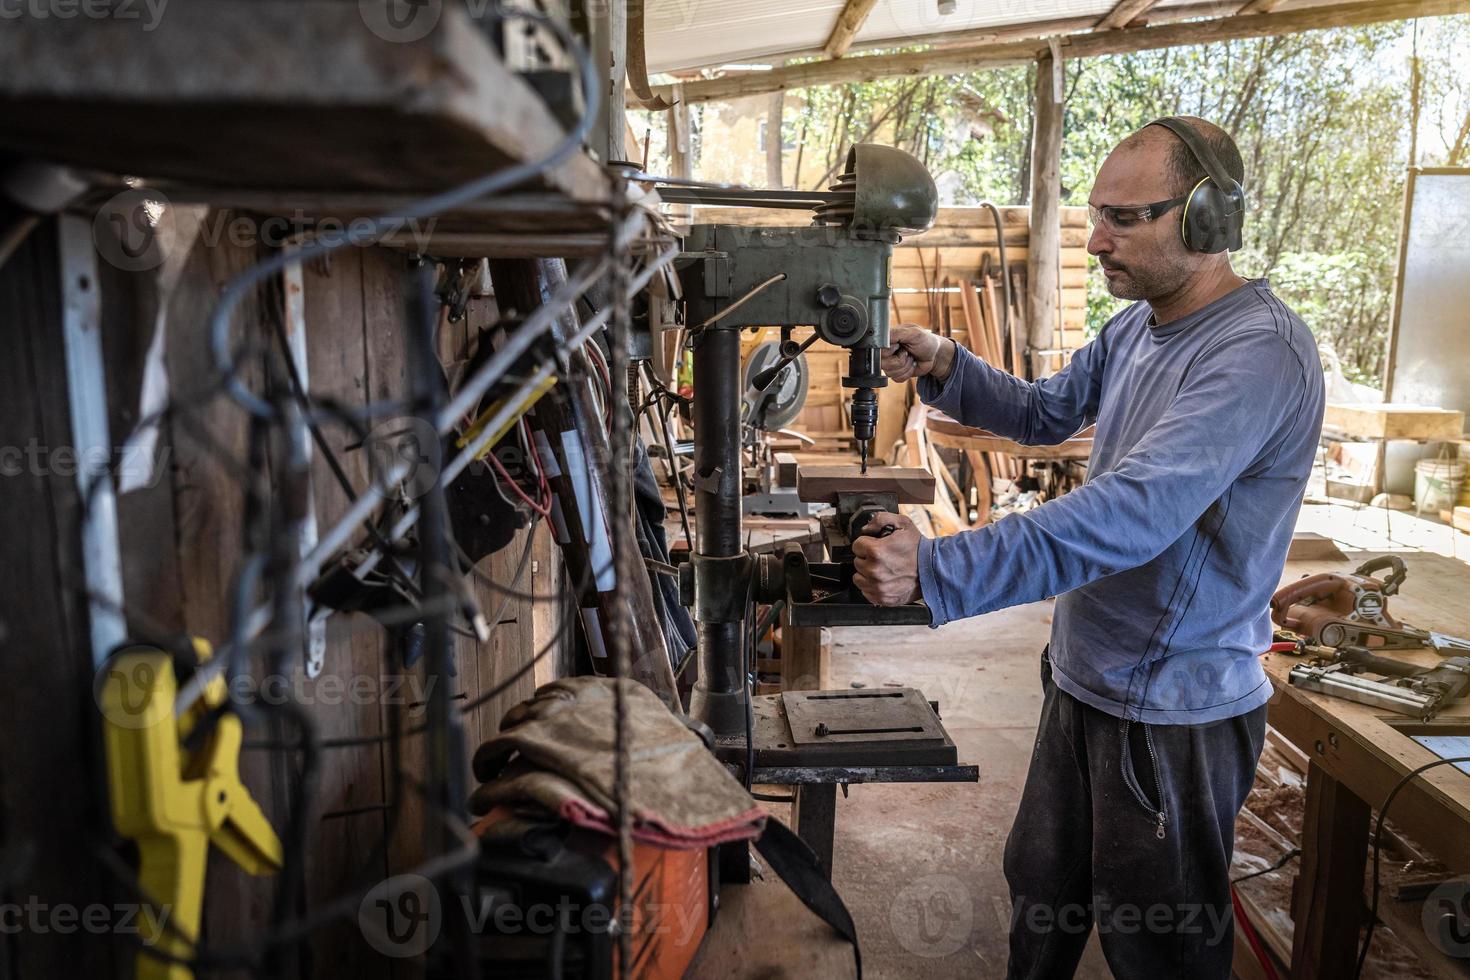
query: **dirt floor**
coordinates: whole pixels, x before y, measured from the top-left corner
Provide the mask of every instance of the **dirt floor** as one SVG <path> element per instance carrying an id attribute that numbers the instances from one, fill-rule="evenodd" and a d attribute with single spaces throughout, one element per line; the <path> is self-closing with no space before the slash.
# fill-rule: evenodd
<path id="1" fill-rule="evenodd" d="M 854 914 L 863 944 L 865 975 L 875 978 L 1003 978 L 1010 904 L 1001 868 L 1004 843 L 1019 800 L 1041 704 L 1038 658 L 1050 632 L 1051 606 L 1048 601 L 938 628 L 834 629 L 832 686 L 914 686 L 939 703 L 943 721 L 958 745 L 960 761 L 980 766 L 980 784 L 881 785 L 853 786 L 849 800 L 839 798 L 833 879 Z M 1076 976 L 1088 980 L 1110 976 L 1095 940 Z"/>

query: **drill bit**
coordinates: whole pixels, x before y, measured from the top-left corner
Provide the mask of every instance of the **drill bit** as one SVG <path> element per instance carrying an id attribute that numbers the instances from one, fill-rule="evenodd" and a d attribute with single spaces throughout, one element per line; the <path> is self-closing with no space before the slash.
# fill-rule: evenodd
<path id="1" fill-rule="evenodd" d="M 859 443 L 861 465 L 860 472 L 865 475 L 867 469 L 868 449 L 868 440 L 860 440 Z"/>

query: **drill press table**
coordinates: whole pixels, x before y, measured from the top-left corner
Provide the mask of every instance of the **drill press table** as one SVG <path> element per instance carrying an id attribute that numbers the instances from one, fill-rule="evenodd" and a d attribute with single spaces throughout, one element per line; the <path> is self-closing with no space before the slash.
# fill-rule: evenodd
<path id="1" fill-rule="evenodd" d="M 831 877 L 838 786 L 856 783 L 895 782 L 979 782 L 978 766 L 957 764 L 956 745 L 944 729 L 935 704 L 910 687 L 867 690 L 801 691 L 758 697 L 753 700 L 755 757 L 752 783 L 791 786 L 794 792 L 793 829 L 815 852 Z M 743 735 L 716 740 L 716 754 L 722 761 L 744 767 L 748 758 Z"/>

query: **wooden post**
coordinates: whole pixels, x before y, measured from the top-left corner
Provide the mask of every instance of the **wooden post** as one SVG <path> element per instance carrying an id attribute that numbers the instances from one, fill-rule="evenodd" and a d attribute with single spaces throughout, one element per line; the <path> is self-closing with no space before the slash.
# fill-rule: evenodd
<path id="1" fill-rule="evenodd" d="M 1060 81 L 1060 62 L 1051 52 L 1037 60 L 1035 96 L 1035 120 L 1030 161 L 1031 182 L 1027 285 L 1026 330 L 1027 346 L 1032 350 L 1042 350 L 1053 346 L 1057 311 L 1060 270 L 1060 184 L 1059 163 L 1062 134 L 1063 102 Z M 1040 377 L 1045 367 L 1047 358 L 1032 353 L 1030 360 L 1030 377 Z"/>
<path id="2" fill-rule="evenodd" d="M 626 0 L 610 0 L 590 6 L 589 28 L 591 53 L 597 64 L 599 74 L 606 88 L 598 113 L 597 123 L 590 140 L 592 147 L 604 161 L 627 159 L 625 144 L 626 116 L 625 81 L 626 77 L 627 19 Z"/>
<path id="3" fill-rule="evenodd" d="M 785 97 L 784 90 L 771 93 L 766 123 L 766 187 L 778 189 L 783 188 L 782 173 L 782 120 Z"/>
<path id="4" fill-rule="evenodd" d="M 1301 863 L 1293 899 L 1294 934 L 1292 956 L 1292 977 L 1296 980 L 1353 976 L 1360 930 L 1364 920 L 1363 879 L 1369 836 L 1369 805 L 1313 761 L 1308 771 L 1301 841 Z"/>

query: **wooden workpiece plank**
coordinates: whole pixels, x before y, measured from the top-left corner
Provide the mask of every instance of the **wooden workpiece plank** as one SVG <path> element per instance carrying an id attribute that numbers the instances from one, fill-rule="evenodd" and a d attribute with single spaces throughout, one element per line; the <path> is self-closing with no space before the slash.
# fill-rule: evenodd
<path id="1" fill-rule="evenodd" d="M 1324 415 L 1324 426 L 1354 437 L 1365 438 L 1423 440 L 1459 440 L 1464 432 L 1464 413 L 1435 407 L 1404 404 L 1365 405 L 1342 403 L 1327 403 Z"/>
<path id="2" fill-rule="evenodd" d="M 798 496 L 802 501 L 835 503 L 839 493 L 850 492 L 879 493 L 896 493 L 900 504 L 929 504 L 934 500 L 935 477 L 925 469 L 914 467 L 869 467 L 867 473 L 862 473 L 859 465 L 804 465 L 799 466 L 797 484 Z"/>
<path id="3" fill-rule="evenodd" d="M 194 0 L 172 6 L 150 31 L 123 18 L 20 18 L 0 30 L 0 143 L 5 149 L 145 178 L 165 178 L 218 187 L 414 190 L 440 190 L 547 153 L 562 139 L 563 129 L 533 90 L 506 67 L 482 32 L 457 5 L 444 5 L 438 26 L 419 40 L 390 40 L 369 29 L 357 4 L 314 0 Z M 609 181 L 589 157 L 578 153 L 536 183 L 580 202 L 604 201 Z"/>

